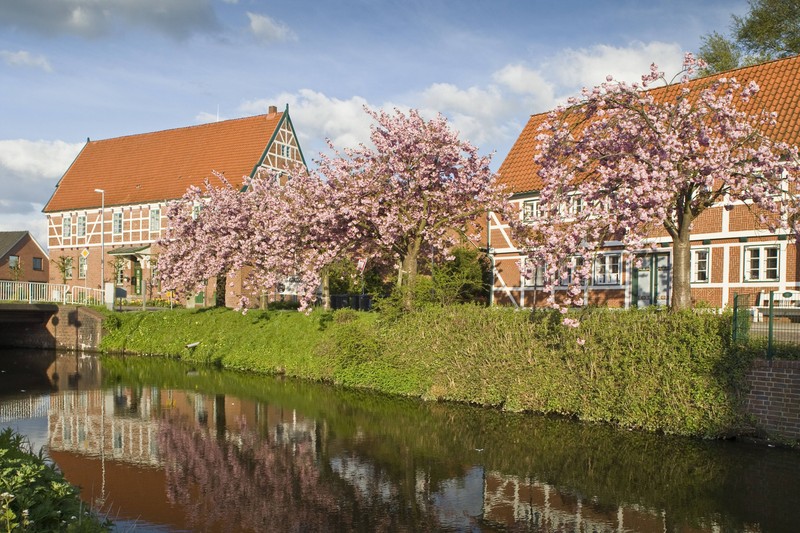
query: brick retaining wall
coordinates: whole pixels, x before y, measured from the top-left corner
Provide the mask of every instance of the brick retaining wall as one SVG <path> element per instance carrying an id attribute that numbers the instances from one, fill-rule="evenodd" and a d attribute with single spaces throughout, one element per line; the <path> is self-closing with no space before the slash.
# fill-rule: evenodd
<path id="1" fill-rule="evenodd" d="M 747 376 L 747 383 L 749 387 L 746 403 L 746 412 L 754 417 L 759 428 L 774 436 L 792 439 L 800 439 L 800 361 L 762 360 L 755 361 Z"/>
<path id="2" fill-rule="evenodd" d="M 102 335 L 102 324 L 103 316 L 95 310 L 86 307 L 45 304 L 47 305 L 5 304 L 3 308 L 4 313 L 0 322 L 0 347 L 49 349 L 85 351 L 98 351 Z"/>

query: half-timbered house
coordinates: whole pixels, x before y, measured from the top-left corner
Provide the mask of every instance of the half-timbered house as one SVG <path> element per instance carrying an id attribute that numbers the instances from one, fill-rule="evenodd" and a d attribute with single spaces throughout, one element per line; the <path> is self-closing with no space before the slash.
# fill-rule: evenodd
<path id="1" fill-rule="evenodd" d="M 282 172 L 295 165 L 305 163 L 287 107 L 281 112 L 271 105 L 267 114 L 161 131 L 95 141 L 89 140 L 56 186 L 55 191 L 43 210 L 48 219 L 48 242 L 51 258 L 60 268 L 51 268 L 51 281 L 60 283 L 62 275 L 68 284 L 100 289 L 104 280 L 124 289 L 129 299 L 160 297 L 153 273 L 158 240 L 166 231 L 168 202 L 180 198 L 190 186 L 203 187 L 206 179 L 213 185 L 221 185 L 214 172 L 220 173 L 235 187 L 241 187 L 247 176 L 253 177 L 260 169 Z M 212 294 L 215 285 L 210 282 L 208 288 L 187 304 L 213 302 Z M 242 280 L 229 280 L 235 290 L 226 292 L 231 303 L 235 299 Z"/>
<path id="2" fill-rule="evenodd" d="M 740 202 L 729 211 L 720 205 L 709 208 L 694 222 L 692 230 L 691 269 L 692 298 L 695 304 L 722 307 L 732 304 L 734 294 L 765 293 L 771 290 L 800 290 L 800 268 L 795 238 L 786 232 L 771 233 L 757 222 L 748 205 Z M 591 279 L 584 293 L 585 303 L 615 307 L 639 307 L 670 304 L 672 262 L 671 239 L 664 230 L 649 239 L 656 246 L 635 254 L 624 253 L 619 243 L 610 242 L 593 260 Z M 773 139 L 796 145 L 800 144 L 800 55 L 723 73 L 716 76 L 735 77 L 743 86 L 754 80 L 760 87 L 759 93 L 740 109 L 752 114 L 764 111 L 777 113 L 777 123 L 765 133 Z M 527 258 L 514 242 L 508 221 L 490 213 L 488 244 L 495 267 L 494 302 L 524 307 L 542 305 L 546 296 L 542 289 L 542 280 L 534 276 L 527 278 L 519 274 Z M 499 169 L 500 181 L 510 189 L 518 218 L 523 221 L 537 216 L 542 185 L 534 159 L 539 128 L 548 115 L 544 113 L 532 116 Z M 581 209 L 580 198 L 575 198 L 569 209 Z M 704 83 L 703 78 L 691 83 Z"/>

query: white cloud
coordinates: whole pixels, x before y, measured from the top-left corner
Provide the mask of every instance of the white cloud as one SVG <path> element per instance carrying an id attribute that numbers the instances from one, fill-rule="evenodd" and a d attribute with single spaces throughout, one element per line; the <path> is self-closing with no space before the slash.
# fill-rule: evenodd
<path id="1" fill-rule="evenodd" d="M 298 39 L 293 31 L 283 23 L 264 15 L 247 12 L 250 22 L 250 29 L 254 36 L 259 40 L 266 43 L 285 41 L 292 41 Z"/>
<path id="2" fill-rule="evenodd" d="M 47 59 L 43 55 L 33 56 L 30 52 L 22 50 L 15 52 L 4 50 L 0 50 L 0 56 L 6 64 L 13 66 L 39 68 L 47 72 L 52 72 L 52 68 Z"/>
<path id="3" fill-rule="evenodd" d="M 566 49 L 543 64 L 542 71 L 552 73 L 553 79 L 559 86 L 574 93 L 576 88 L 597 86 L 605 80 L 607 75 L 612 75 L 616 81 L 641 82 L 641 75 L 649 72 L 650 63 L 656 63 L 668 76 L 679 71 L 683 60 L 683 49 L 676 43 L 667 43 L 655 41 L 650 43 L 634 42 L 625 47 L 617 47 L 600 44 L 588 48 Z"/>
<path id="4" fill-rule="evenodd" d="M 316 159 L 319 152 L 326 150 L 325 139 L 330 139 L 337 148 L 354 147 L 360 143 L 369 141 L 369 130 L 372 120 L 364 111 L 364 106 L 370 104 L 363 98 L 357 95 L 346 100 L 330 97 L 322 93 L 306 89 L 302 89 L 295 94 L 283 93 L 271 98 L 246 102 L 239 108 L 246 113 L 265 113 L 270 105 L 277 105 L 280 110 L 288 102 L 291 117 L 307 160 Z"/>
<path id="5" fill-rule="evenodd" d="M 58 179 L 67 169 L 83 146 L 83 143 L 67 143 L 63 141 L 33 141 L 18 139 L 20 140 L 0 140 L 0 172 L 6 173 L 11 172 L 18 178 L 28 183 L 44 180 Z"/>
<path id="6" fill-rule="evenodd" d="M 45 218 L 41 211 L 44 205 L 50 198 L 58 181 L 83 147 L 83 143 L 70 143 L 56 141 L 1 140 L 0 145 L 0 188 L 3 192 L 0 201 L 0 230 L 30 230 L 43 246 L 47 245 Z"/>
<path id="7" fill-rule="evenodd" d="M 419 91 L 406 94 L 400 104 L 370 102 L 360 96 L 343 99 L 331 97 L 321 92 L 308 89 L 244 103 L 239 110 L 244 113 L 265 113 L 269 105 L 276 105 L 280 108 L 287 102 L 308 163 L 327 148 L 322 139 L 329 138 L 337 148 L 356 146 L 359 142 L 368 143 L 372 120 L 363 110 L 364 105 L 385 110 L 417 108 L 429 119 L 439 112 L 446 116 L 454 129 L 458 130 L 460 138 L 472 142 L 484 153 L 497 150 L 492 166 L 498 167 L 531 114 L 548 111 L 568 96 L 578 94 L 583 86 L 591 86 L 601 83 L 609 73 L 623 81 L 640 81 L 642 74 L 648 72 L 650 63 L 657 62 L 667 74 L 679 71 L 683 55 L 678 45 L 656 42 L 646 44 L 636 42 L 627 47 L 599 45 L 583 49 L 567 49 L 534 65 L 510 63 L 491 74 L 491 82 L 482 86 L 460 87 L 450 83 L 434 83 Z"/>

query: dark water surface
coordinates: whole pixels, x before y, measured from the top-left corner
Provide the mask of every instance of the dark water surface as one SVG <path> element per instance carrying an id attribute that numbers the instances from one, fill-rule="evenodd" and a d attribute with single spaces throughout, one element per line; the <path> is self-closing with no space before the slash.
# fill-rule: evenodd
<path id="1" fill-rule="evenodd" d="M 82 487 L 82 497 L 116 520 L 118 531 L 512 531 L 637 532 L 800 532 L 800 452 L 738 442 L 702 441 L 615 430 L 611 428 L 461 406 L 413 401 L 301 382 L 191 367 L 161 359 L 95 357 L 27 351 L 0 351 L 0 426 L 12 426 L 28 435 L 35 447 L 43 446 L 71 482 Z"/>

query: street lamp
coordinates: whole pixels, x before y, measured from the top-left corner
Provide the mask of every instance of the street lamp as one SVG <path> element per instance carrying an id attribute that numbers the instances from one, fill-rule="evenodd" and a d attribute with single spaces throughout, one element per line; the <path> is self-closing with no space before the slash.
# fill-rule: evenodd
<path id="1" fill-rule="evenodd" d="M 104 238 L 105 230 L 104 232 L 105 218 L 104 208 L 105 200 L 105 193 L 104 189 L 95 188 L 94 192 L 101 194 L 101 289 L 105 291 L 105 283 L 104 268 L 105 264 L 104 251 Z"/>

